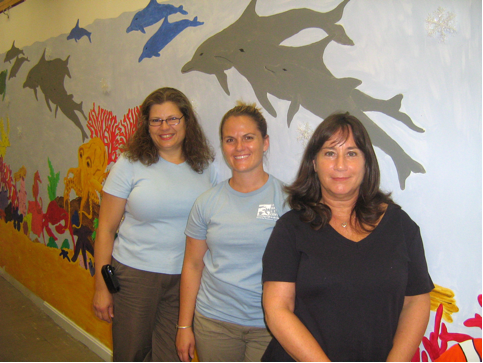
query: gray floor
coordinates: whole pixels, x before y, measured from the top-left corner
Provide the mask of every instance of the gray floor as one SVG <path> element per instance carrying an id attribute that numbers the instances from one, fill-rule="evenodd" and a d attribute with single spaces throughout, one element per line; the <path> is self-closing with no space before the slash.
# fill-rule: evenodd
<path id="1" fill-rule="evenodd" d="M 83 344 L 75 339 L 59 326 L 45 313 L 0 275 L 0 361 L 50 361 L 54 362 L 77 361 L 91 362 L 103 360 Z"/>

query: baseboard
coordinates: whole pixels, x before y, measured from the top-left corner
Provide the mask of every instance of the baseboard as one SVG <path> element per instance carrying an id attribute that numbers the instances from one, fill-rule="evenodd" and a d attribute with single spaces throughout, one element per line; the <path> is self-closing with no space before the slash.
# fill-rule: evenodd
<path id="1" fill-rule="evenodd" d="M 60 326 L 76 339 L 80 341 L 105 361 L 112 361 L 112 351 L 104 345 L 91 335 L 83 330 L 78 325 L 48 303 L 44 301 L 44 311 Z"/>
<path id="2" fill-rule="evenodd" d="M 0 267 L 0 275 L 4 278 L 50 317 L 70 335 L 85 345 L 96 354 L 105 361 L 112 362 L 112 351 L 87 332 L 86 332 L 75 323 L 48 303 L 44 301 L 37 296 L 6 272 L 4 268 Z"/>

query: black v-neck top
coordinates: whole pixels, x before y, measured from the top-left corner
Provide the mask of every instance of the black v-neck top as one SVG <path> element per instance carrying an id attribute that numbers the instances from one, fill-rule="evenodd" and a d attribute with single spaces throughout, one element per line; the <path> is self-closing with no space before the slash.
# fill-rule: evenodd
<path id="1" fill-rule="evenodd" d="M 399 206 L 391 204 L 377 227 L 361 241 L 355 242 L 344 237 L 329 225 L 316 231 L 300 219 L 301 212 L 291 211 L 280 218 L 273 231 L 263 258 L 263 281 L 296 282 L 295 313 L 313 335 L 331 361 L 385 361 L 390 351 L 405 297 L 427 293 L 434 288 L 427 267 L 419 228 Z M 274 338 L 263 357 L 263 361 L 294 361 Z"/>

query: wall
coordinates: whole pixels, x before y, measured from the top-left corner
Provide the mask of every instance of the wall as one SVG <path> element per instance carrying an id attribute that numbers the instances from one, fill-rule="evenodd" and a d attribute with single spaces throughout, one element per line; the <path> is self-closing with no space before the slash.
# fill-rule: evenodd
<path id="1" fill-rule="evenodd" d="M 181 89 L 190 97 L 201 119 L 204 128 L 217 151 L 217 163 L 224 177 L 230 175 L 220 153 L 217 131 L 220 117 L 240 99 L 261 103 L 268 121 L 271 144 L 266 170 L 288 183 L 294 178 L 307 136 L 329 112 L 346 109 L 360 117 L 370 129 L 382 172 L 382 185 L 421 227 L 429 267 L 434 282 L 441 288 L 433 294 L 434 310 L 443 302 L 443 321 L 433 312 L 426 336 L 444 323 L 450 333 L 463 333 L 465 338 L 481 338 L 481 305 L 481 204 L 481 2 L 469 0 L 374 0 L 354 1 L 279 0 L 170 1 L 189 13 L 169 15 L 169 24 L 179 24 L 159 33 L 161 21 L 141 31 L 126 32 L 136 12 L 146 8 L 148 1 L 118 1 L 29 0 L 11 9 L 7 15 L 0 14 L 0 72 L 5 72 L 4 83 L 0 82 L 1 183 L 0 264 L 4 271 L 105 345 L 110 347 L 109 326 L 96 320 L 89 309 L 93 290 L 92 265 L 99 184 L 117 155 L 116 148 L 133 125 L 136 108 L 151 90 L 168 85 Z M 456 342 L 455 336 L 434 336 L 420 350 L 432 359 Z M 251 3 L 256 9 L 244 27 L 236 22 Z M 77 159 L 79 150 L 95 157 L 95 165 L 87 166 Z M 79 35 L 92 33 L 77 40 L 67 38 L 79 18 Z M 150 52 L 160 49 L 159 56 L 141 56 L 145 45 Z M 444 32 L 431 34 L 431 25 Z M 16 59 L 29 58 L 15 67 Z M 153 35 L 159 42 L 147 42 Z M 82 184 L 85 177 L 93 183 Z"/>

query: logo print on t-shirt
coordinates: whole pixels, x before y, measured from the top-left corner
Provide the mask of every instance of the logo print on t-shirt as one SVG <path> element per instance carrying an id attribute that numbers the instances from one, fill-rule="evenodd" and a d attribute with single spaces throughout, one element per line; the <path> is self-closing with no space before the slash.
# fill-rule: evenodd
<path id="1" fill-rule="evenodd" d="M 277 220 L 280 218 L 279 217 L 274 204 L 260 204 L 258 208 L 257 216 L 256 218 L 258 219 Z"/>

